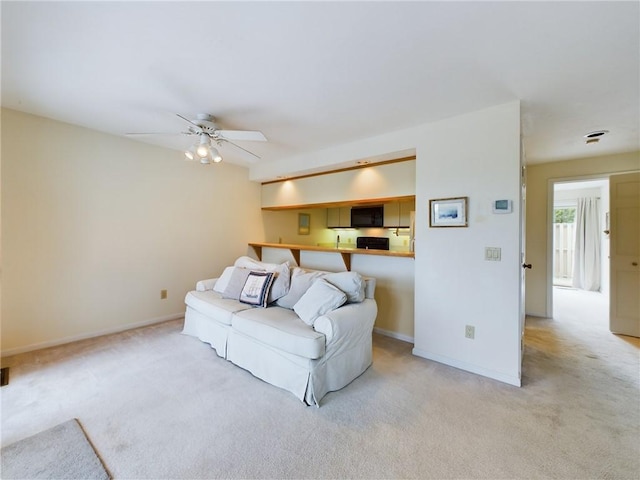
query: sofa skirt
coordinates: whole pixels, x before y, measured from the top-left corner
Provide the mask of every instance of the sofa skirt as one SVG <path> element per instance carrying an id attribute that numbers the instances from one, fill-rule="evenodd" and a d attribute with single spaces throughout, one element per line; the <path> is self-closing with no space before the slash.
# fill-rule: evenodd
<path id="1" fill-rule="evenodd" d="M 309 381 L 312 360 L 282 351 L 262 343 L 235 330 L 230 329 L 227 347 L 227 360 L 248 371 L 257 377 L 273 385 L 291 392 L 302 401 L 304 401 Z"/>
<path id="2" fill-rule="evenodd" d="M 307 405 L 319 406 L 322 398 L 329 392 L 343 388 L 367 370 L 372 361 L 371 339 L 346 350 L 334 351 L 317 360 L 309 359 L 281 351 L 234 330 L 230 328 L 227 346 L 227 360 L 244 369 L 266 382 L 290 392 Z"/>
<path id="3" fill-rule="evenodd" d="M 184 325 L 182 333 L 188 335 L 194 336 L 202 341 L 211 345 L 215 350 L 218 356 L 226 359 L 227 351 L 227 344 L 230 327 L 217 322 L 195 310 L 189 306 L 186 307 Z"/>

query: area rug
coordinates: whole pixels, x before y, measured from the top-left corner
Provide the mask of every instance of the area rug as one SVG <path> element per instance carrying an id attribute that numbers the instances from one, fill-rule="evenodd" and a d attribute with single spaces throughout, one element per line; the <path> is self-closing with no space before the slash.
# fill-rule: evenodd
<path id="1" fill-rule="evenodd" d="M 77 420 L 73 419 L 5 447 L 1 451 L 1 475 L 3 479 L 92 479 L 109 480 L 110 476 L 105 469 Z"/>

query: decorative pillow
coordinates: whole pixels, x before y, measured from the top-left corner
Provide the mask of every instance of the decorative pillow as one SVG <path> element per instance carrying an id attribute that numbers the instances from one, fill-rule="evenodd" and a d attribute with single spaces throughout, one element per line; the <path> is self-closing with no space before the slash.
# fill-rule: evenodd
<path id="1" fill-rule="evenodd" d="M 225 268 L 222 274 L 218 279 L 213 289 L 219 293 L 223 293 L 227 287 L 230 279 L 235 268 L 234 266 L 229 266 Z"/>
<path id="2" fill-rule="evenodd" d="M 288 261 L 281 264 L 269 263 L 259 261 L 247 256 L 241 256 L 235 261 L 234 266 L 244 268 L 250 269 L 254 271 L 263 271 L 276 273 L 276 274 L 269 296 L 268 301 L 270 304 L 288 293 L 290 286 L 290 278 L 291 274 Z"/>
<path id="3" fill-rule="evenodd" d="M 239 300 L 240 294 L 242 290 L 251 271 L 250 269 L 237 267 L 232 267 L 233 269 L 231 276 L 225 289 L 222 293 L 223 298 L 228 298 L 232 299 Z"/>
<path id="4" fill-rule="evenodd" d="M 290 287 L 288 293 L 276 301 L 276 305 L 289 309 L 293 309 L 295 305 L 305 293 L 316 279 L 323 277 L 327 273 L 315 271 L 308 272 L 295 266 L 291 275 Z"/>
<path id="5" fill-rule="evenodd" d="M 248 276 L 240 294 L 239 300 L 240 302 L 260 307 L 266 307 L 267 305 L 268 294 L 274 278 L 274 272 L 257 272 L 251 271 Z"/>
<path id="6" fill-rule="evenodd" d="M 346 272 L 331 273 L 322 278 L 335 286 L 346 294 L 348 303 L 359 303 L 363 301 L 365 297 L 365 281 L 359 273 L 355 272 L 345 271 Z"/>
<path id="7" fill-rule="evenodd" d="M 266 270 L 269 272 L 273 272 L 275 276 L 268 298 L 268 303 L 271 303 L 286 295 L 289 291 L 290 287 L 290 281 L 291 273 L 288 261 L 279 265 L 273 270 Z"/>
<path id="8" fill-rule="evenodd" d="M 313 326 L 314 321 L 319 317 L 343 305 L 347 300 L 346 294 L 333 285 L 321 278 L 315 281 L 306 292 L 294 306 L 293 309 L 300 318 L 308 325 Z"/>
<path id="9" fill-rule="evenodd" d="M 247 256 L 241 256 L 234 262 L 234 266 L 243 268 L 247 268 L 256 271 L 274 271 L 280 264 L 262 262 Z"/>

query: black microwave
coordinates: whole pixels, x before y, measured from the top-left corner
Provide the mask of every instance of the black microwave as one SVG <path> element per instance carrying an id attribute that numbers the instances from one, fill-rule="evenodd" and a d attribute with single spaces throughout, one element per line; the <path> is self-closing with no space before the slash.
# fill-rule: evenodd
<path id="1" fill-rule="evenodd" d="M 384 209 L 382 205 L 378 206 L 356 207 L 351 207 L 351 227 L 383 227 Z"/>

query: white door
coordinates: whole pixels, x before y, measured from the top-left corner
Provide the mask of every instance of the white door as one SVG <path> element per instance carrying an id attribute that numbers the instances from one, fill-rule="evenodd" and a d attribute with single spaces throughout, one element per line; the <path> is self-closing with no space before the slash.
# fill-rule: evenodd
<path id="1" fill-rule="evenodd" d="M 520 379 L 524 352 L 525 312 L 525 288 L 526 282 L 525 269 L 530 269 L 532 265 L 526 263 L 525 253 L 526 227 L 526 167 L 524 163 L 524 150 L 521 142 L 520 174 L 521 172 L 520 185 L 520 209 L 519 213 L 520 217 L 520 292 L 519 306 L 520 308 L 519 317 L 520 341 L 519 350 L 519 373 Z"/>
<path id="2" fill-rule="evenodd" d="M 616 175 L 610 176 L 610 332 L 631 336 L 640 337 L 640 233 L 640 172 L 630 174 Z"/>

